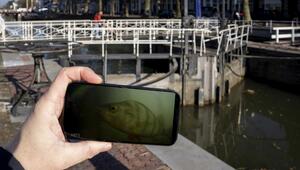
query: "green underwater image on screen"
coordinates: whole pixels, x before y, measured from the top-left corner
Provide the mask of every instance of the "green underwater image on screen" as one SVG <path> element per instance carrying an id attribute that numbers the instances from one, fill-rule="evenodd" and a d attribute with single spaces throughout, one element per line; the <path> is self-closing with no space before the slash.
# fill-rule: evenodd
<path id="1" fill-rule="evenodd" d="M 76 137 L 99 140 L 114 141 L 139 143 L 168 144 L 172 143 L 175 97 L 176 94 L 171 92 L 158 91 L 154 91 L 113 87 L 86 85 L 78 85 L 74 85 L 69 87 L 68 95 L 66 97 L 66 106 L 64 116 L 64 130 L 68 133 Z"/>

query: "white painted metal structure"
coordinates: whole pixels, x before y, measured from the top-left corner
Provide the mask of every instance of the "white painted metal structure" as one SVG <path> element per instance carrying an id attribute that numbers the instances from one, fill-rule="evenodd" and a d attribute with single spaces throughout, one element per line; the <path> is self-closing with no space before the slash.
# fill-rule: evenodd
<path id="1" fill-rule="evenodd" d="M 154 19 L 136 20 L 131 19 L 127 20 L 102 20 L 98 22 L 90 20 L 67 20 L 45 21 L 34 21 L 12 22 L 5 22 L 4 26 L 4 30 L 2 30 L 0 42 L 27 41 L 53 40 L 61 39 L 65 39 L 68 37 L 69 31 L 73 29 L 84 28 L 90 28 L 88 29 L 97 28 L 156 28 L 177 29 L 181 29 L 181 20 L 177 19 Z M 194 28 L 208 29 L 216 25 L 217 21 L 213 20 L 196 20 L 195 23 L 197 23 Z M 82 36 L 87 35 L 86 33 Z"/>
<path id="2" fill-rule="evenodd" d="M 219 42 L 217 51 L 217 55 L 219 55 L 221 51 L 221 43 L 224 38 L 226 39 L 226 44 L 224 53 L 229 51 L 233 48 L 234 49 L 239 48 L 243 48 L 248 42 L 251 25 L 243 25 L 239 26 L 234 24 L 232 25 L 228 25 L 228 28 L 220 31 L 219 36 Z"/>
<path id="3" fill-rule="evenodd" d="M 144 44 L 150 45 L 150 55 L 152 52 L 152 44 L 166 44 L 170 45 L 170 56 L 172 56 L 173 43 L 184 41 L 185 31 L 190 35 L 189 42 L 193 44 L 194 53 L 196 54 L 197 49 L 200 49 L 199 55 L 201 56 L 206 53 L 206 43 L 213 40 L 218 40 L 219 44 L 217 55 L 219 54 L 220 48 L 220 44 L 225 35 L 227 37 L 226 50 L 228 50 L 229 45 L 233 44 L 236 49 L 237 43 L 238 41 L 242 45 L 248 41 L 248 37 L 250 25 L 244 25 L 240 26 L 234 25 L 225 30 L 219 31 L 219 24 L 217 20 L 198 19 L 194 20 L 194 28 L 184 29 L 181 28 L 181 20 L 177 19 L 151 19 L 137 20 L 130 19 L 126 20 L 102 20 L 97 22 L 90 20 L 71 20 L 41 21 L 6 22 L 4 23 L 0 23 L 0 42 L 8 43 L 9 42 L 45 41 L 64 40 L 69 42 L 69 58 L 72 54 L 72 42 L 80 42 L 84 44 L 101 44 L 103 49 L 102 52 L 103 57 L 105 54 L 104 46 L 108 44 L 132 44 L 134 48 L 133 54 L 139 57 L 139 45 Z M 207 34 L 214 32 L 214 37 L 207 38 Z M 197 44 L 197 37 L 201 37 L 199 42 Z"/>
<path id="4" fill-rule="evenodd" d="M 275 31 L 275 35 L 272 35 L 272 39 L 275 39 L 276 41 L 276 43 L 280 43 L 280 39 L 290 39 L 293 45 L 293 43 L 295 43 L 296 38 L 299 38 L 300 36 L 300 26 L 296 27 L 276 27 L 272 29 Z"/>

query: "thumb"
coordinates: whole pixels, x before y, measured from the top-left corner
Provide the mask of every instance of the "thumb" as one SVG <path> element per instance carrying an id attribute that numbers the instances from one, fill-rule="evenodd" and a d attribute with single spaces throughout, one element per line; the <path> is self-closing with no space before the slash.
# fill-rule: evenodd
<path id="1" fill-rule="evenodd" d="M 81 141 L 83 142 L 73 143 L 66 143 L 66 145 L 64 149 L 63 150 L 63 158 L 64 158 L 63 162 L 63 166 L 66 168 L 70 167 L 83 161 L 89 159 L 93 157 L 101 152 L 103 152 L 107 151 L 111 149 L 112 145 L 111 143 L 102 142 L 88 141 Z"/>

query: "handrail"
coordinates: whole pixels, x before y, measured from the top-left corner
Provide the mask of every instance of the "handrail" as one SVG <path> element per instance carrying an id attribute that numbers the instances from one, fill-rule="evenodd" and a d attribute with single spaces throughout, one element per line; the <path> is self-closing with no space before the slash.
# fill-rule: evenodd
<path id="1" fill-rule="evenodd" d="M 182 21 L 179 19 L 145 19 L 141 20 L 131 19 L 119 19 L 117 20 L 104 20 L 98 21 L 98 22 L 102 23 L 105 25 L 124 26 L 130 26 L 143 27 L 147 27 L 151 26 L 152 27 L 156 27 L 164 25 L 174 28 L 174 27 L 179 28 L 181 27 Z M 24 24 L 42 25 L 44 24 L 51 23 L 55 24 L 62 23 L 67 23 L 71 22 L 75 24 L 86 23 L 97 23 L 97 22 L 97 21 L 90 20 L 55 20 L 57 21 L 49 20 L 45 21 L 20 21 L 18 22 L 14 21 L 10 21 L 6 22 L 6 25 L 10 25 L 11 26 L 16 25 L 16 26 Z M 194 28 L 205 28 L 216 27 L 219 25 L 219 21 L 217 20 L 201 19 L 196 19 L 192 22 L 194 22 Z"/>
<path id="2" fill-rule="evenodd" d="M 225 35 L 227 39 L 226 46 L 226 52 L 231 44 L 237 48 L 248 42 L 248 37 L 250 25 L 229 25 L 228 29 L 219 31 L 219 20 L 199 19 L 195 19 L 194 22 L 193 28 L 181 28 L 181 19 L 172 19 L 168 20 L 164 19 L 148 19 L 142 20 L 126 19 L 124 20 L 100 20 L 102 21 L 84 20 L 34 21 L 10 22 L 5 22 L 5 30 L 0 38 L 0 42 L 32 41 L 55 40 L 82 41 L 86 43 L 111 44 L 123 43 L 134 44 L 135 54 L 139 53 L 137 47 L 141 44 L 148 44 L 151 53 L 153 44 L 170 44 L 170 55 L 172 54 L 173 42 L 182 42 L 184 38 L 184 32 L 189 32 L 189 35 L 192 35 L 192 40 L 188 42 L 193 43 L 194 53 L 196 54 L 197 41 L 196 36 L 200 36 L 200 56 L 206 53 L 206 43 L 213 40 L 218 40 L 218 45 L 217 56 L 220 52 L 220 45 Z M 211 32 L 217 33 L 215 37 L 206 38 L 206 35 L 213 33 Z M 157 39 L 158 37 L 162 37 L 162 39 Z M 240 45 L 236 44 L 240 41 Z M 71 54 L 71 46 L 69 51 Z M 101 35 L 98 37 L 95 35 Z"/>
<path id="3" fill-rule="evenodd" d="M 172 55 L 173 47 L 173 43 L 179 40 L 180 41 L 185 38 L 180 36 L 186 32 L 194 35 L 197 34 L 201 36 L 200 45 L 200 50 L 199 55 L 201 56 L 206 53 L 206 49 L 204 35 L 212 32 L 207 29 L 196 29 L 192 28 L 182 29 L 178 29 L 174 28 L 170 29 L 166 28 L 109 28 L 102 27 L 98 28 L 76 28 L 72 29 L 73 37 L 73 41 L 78 41 L 82 43 L 89 43 L 90 40 L 86 37 L 82 37 L 81 31 L 87 31 L 91 33 L 91 39 L 95 38 L 94 37 L 93 32 L 96 32 L 102 36 L 95 40 L 98 44 L 102 44 L 103 47 L 106 44 L 134 44 L 134 54 L 139 55 L 138 48 L 140 44 L 144 44 L 149 45 L 150 55 L 152 52 L 152 44 L 166 44 L 170 45 L 170 56 Z M 159 33 L 164 37 L 161 39 L 156 39 L 156 35 Z M 196 46 L 196 38 L 197 37 L 193 36 L 193 45 Z M 128 37 L 125 33 L 124 35 L 123 32 L 129 32 L 131 36 Z"/>
<path id="4" fill-rule="evenodd" d="M 218 42 L 217 55 L 219 55 L 220 54 L 222 42 L 224 43 L 226 43 L 224 51 L 227 52 L 229 49 L 229 45 L 233 45 L 234 48 L 242 48 L 244 44 L 247 44 L 249 39 L 249 34 L 251 26 L 252 25 L 240 25 L 242 26 L 234 25 L 229 25 L 228 28 L 220 31 L 219 36 Z M 227 42 L 223 42 L 224 38 L 226 41 Z M 238 43 L 239 41 L 239 45 Z"/>
<path id="5" fill-rule="evenodd" d="M 300 37 L 300 33 L 296 33 L 296 31 L 300 31 L 300 26 L 296 27 L 276 27 L 272 29 L 275 31 L 275 35 L 272 35 L 272 39 L 276 39 L 276 43 L 279 43 L 280 41 L 280 39 L 291 39 L 291 42 L 294 43 L 296 38 Z M 286 33 L 286 32 L 282 34 L 280 33 L 283 33 L 279 31 L 291 31 L 290 33 Z"/>
<path id="6" fill-rule="evenodd" d="M 146 19 L 144 20 L 126 19 L 123 20 L 103 20 L 99 21 L 87 20 L 70 20 L 48 21 L 32 21 L 10 22 L 5 22 L 6 27 L 6 31 L 3 31 L 2 39 L 0 37 L 0 41 L 13 41 L 30 40 L 34 40 L 33 36 L 38 36 L 43 40 L 47 39 L 48 36 L 52 39 L 57 39 L 66 38 L 67 36 L 68 29 L 73 28 L 92 28 L 96 27 L 117 28 L 160 28 L 177 29 L 181 28 L 181 19 L 173 19 L 169 20 L 165 19 Z M 218 21 L 214 20 L 211 21 L 207 19 L 194 19 L 195 28 L 202 29 L 202 28 L 213 29 L 218 31 L 219 29 L 217 25 Z M 124 33 L 128 35 L 128 30 Z M 53 32 L 55 34 L 49 34 L 49 32 Z M 209 25 L 210 22 L 213 25 Z M 88 34 L 85 31 L 84 34 Z"/>

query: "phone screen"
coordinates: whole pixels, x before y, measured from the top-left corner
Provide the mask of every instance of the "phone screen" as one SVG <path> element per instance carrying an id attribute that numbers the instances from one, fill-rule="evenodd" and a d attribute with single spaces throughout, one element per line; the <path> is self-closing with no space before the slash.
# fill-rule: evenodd
<path id="1" fill-rule="evenodd" d="M 176 141 L 177 133 L 179 106 L 179 97 L 177 93 L 169 90 L 161 90 L 146 88 L 138 88 L 126 86 L 112 85 L 97 85 L 78 83 L 71 83 L 68 87 L 65 99 L 65 103 L 64 112 L 62 118 L 62 126 L 65 134 L 68 138 L 79 139 L 132 143 L 145 144 L 170 145 Z"/>

